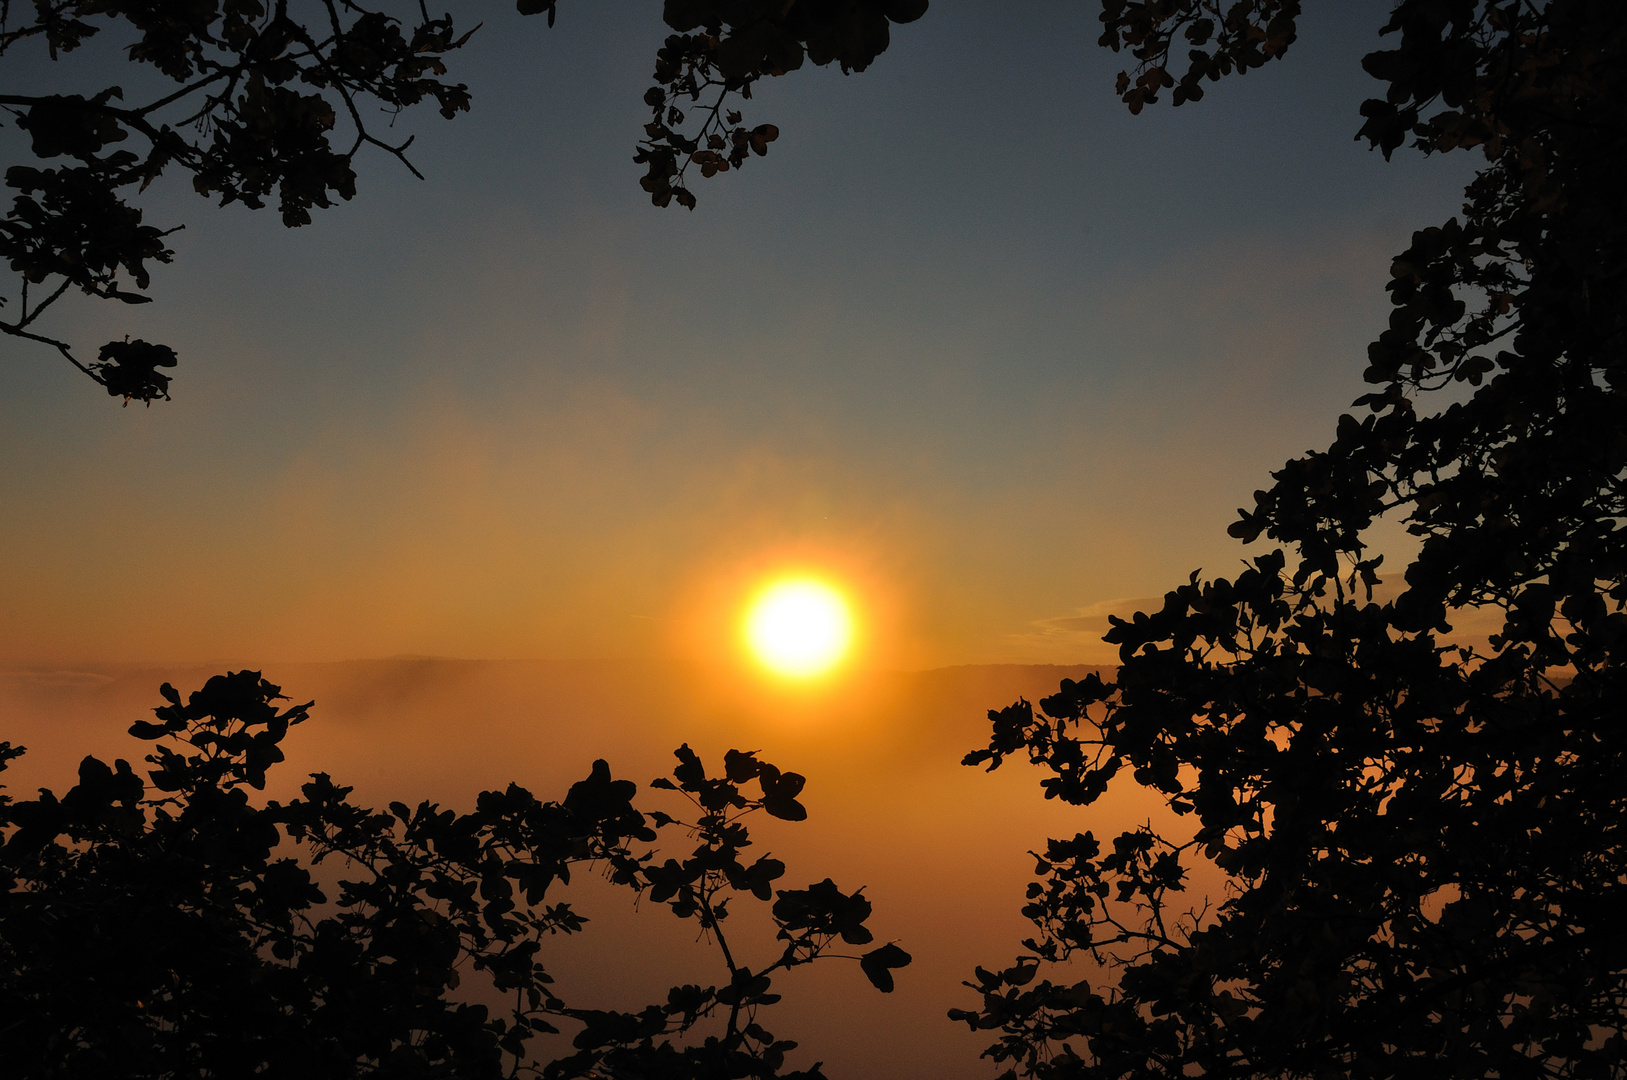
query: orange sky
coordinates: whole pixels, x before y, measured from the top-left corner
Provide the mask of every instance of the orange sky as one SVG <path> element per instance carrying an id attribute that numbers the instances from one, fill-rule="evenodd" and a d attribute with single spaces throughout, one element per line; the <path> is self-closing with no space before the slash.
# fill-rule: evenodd
<path id="1" fill-rule="evenodd" d="M 897 996 L 879 1001 L 849 973 L 817 976 L 794 1016 L 834 1079 L 986 1077 L 979 1040 L 941 1021 L 973 963 L 1006 961 L 1022 934 L 1020 891 L 1046 833 L 1129 822 L 1149 808 L 1129 798 L 1085 819 L 1044 803 L 1020 769 L 988 777 L 955 763 L 983 739 L 984 710 L 1053 688 L 1060 669 L 950 666 L 1110 663 L 1106 617 L 1150 605 L 1195 569 L 1227 575 L 1248 555 L 1224 530 L 1283 459 L 1328 441 L 1388 313 L 1382 284 L 1411 230 L 1456 208 L 1464 162 L 1383 161 L 1351 140 L 1370 81 L 1358 70 L 1387 6 L 1365 1 L 1314 8 L 1291 57 L 1186 107 L 1129 117 L 1110 92 L 1119 59 L 1098 50 L 1090 5 L 937 5 L 862 76 L 808 71 L 761 89 L 753 107 L 783 132 L 769 157 L 699 187 L 695 213 L 650 208 L 629 162 L 660 25 L 648 4 L 569 7 L 556 28 L 494 20 L 459 58 L 476 99 L 470 118 L 406 117 L 423 183 L 377 157 L 362 160 L 359 198 L 290 233 L 269 216 L 211 208 L 167 180 L 153 189 L 149 221 L 188 224 L 145 309 L 68 304 L 47 331 L 90 343 L 128 334 L 173 344 L 182 357 L 172 402 L 122 409 L 45 351 L 0 340 L 0 736 L 34 747 L 7 782 L 64 788 L 81 753 L 132 754 L 120 732 L 150 706 L 163 677 L 189 689 L 226 664 L 256 668 L 319 704 L 285 775 L 326 768 L 367 798 L 467 798 L 513 777 L 555 797 L 599 755 L 644 784 L 684 739 L 713 754 L 740 745 L 810 775 L 810 823 L 773 841 L 810 875 L 870 886 L 878 930 L 918 955 Z M 766 578 L 795 568 L 844 583 L 855 607 L 855 654 L 839 678 L 802 688 L 762 676 L 738 652 L 741 607 Z M 681 968 L 690 946 L 668 941 L 656 953 Z M 916 1058 L 888 1060 L 904 1031 Z"/>

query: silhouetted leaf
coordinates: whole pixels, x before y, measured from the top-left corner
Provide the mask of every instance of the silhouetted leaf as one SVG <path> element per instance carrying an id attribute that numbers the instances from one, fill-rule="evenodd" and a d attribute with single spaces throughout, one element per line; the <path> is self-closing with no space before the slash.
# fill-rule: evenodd
<path id="1" fill-rule="evenodd" d="M 912 956 L 894 944 L 889 943 L 866 953 L 860 958 L 860 967 L 875 987 L 885 993 L 890 993 L 895 988 L 891 971 L 911 964 Z"/>

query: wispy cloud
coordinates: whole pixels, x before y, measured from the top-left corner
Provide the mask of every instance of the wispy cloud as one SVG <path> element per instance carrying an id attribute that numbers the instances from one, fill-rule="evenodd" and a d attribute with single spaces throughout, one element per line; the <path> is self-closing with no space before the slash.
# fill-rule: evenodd
<path id="1" fill-rule="evenodd" d="M 1044 656 L 1048 661 L 1094 664 L 1117 663 L 1117 649 L 1101 640 L 1110 628 L 1109 616 L 1129 618 L 1136 612 L 1154 609 L 1162 605 L 1161 596 L 1109 599 L 1072 610 L 1072 612 L 1034 620 L 1027 629 L 1008 635 L 1008 645 L 1025 655 Z"/>

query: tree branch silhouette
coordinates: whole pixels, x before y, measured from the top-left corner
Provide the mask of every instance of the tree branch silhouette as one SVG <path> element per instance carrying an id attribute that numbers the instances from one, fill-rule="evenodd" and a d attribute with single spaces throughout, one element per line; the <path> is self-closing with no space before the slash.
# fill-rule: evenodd
<path id="1" fill-rule="evenodd" d="M 1110 620 L 1121 663 L 1115 678 L 1067 681 L 1035 711 L 1025 700 L 991 714 L 991 742 L 965 759 L 992 768 L 1019 754 L 1048 772 L 1044 794 L 1086 808 L 1126 781 L 1159 793 L 1168 819 L 1114 838 L 1110 855 L 1088 831 L 1045 850 L 1025 910 L 1040 931 L 1011 969 L 976 972 L 981 1005 L 950 1015 L 1000 1036 L 987 1055 L 1033 1077 L 1466 1075 L 1604 1077 L 1627 1076 L 1627 931 L 1618 917 L 1627 870 L 1622 786 L 1627 643 L 1627 397 L 1627 227 L 1618 190 L 1627 144 L 1627 8 L 1573 0 L 1543 3 L 1400 0 L 1383 31 L 1394 43 L 1362 61 L 1387 91 L 1362 105 L 1359 137 L 1387 156 L 1407 143 L 1426 154 L 1473 149 L 1483 160 L 1458 217 L 1418 231 L 1391 267 L 1389 326 L 1367 352 L 1368 392 L 1339 421 L 1331 447 L 1286 463 L 1229 531 L 1243 542 L 1276 542 L 1233 579 L 1191 580 L 1166 594 L 1162 609 Z M 1174 105 L 1201 98 L 1199 82 L 1274 60 L 1293 42 L 1298 3 L 1103 2 L 1104 45 L 1129 48 L 1141 66 L 1120 76 L 1118 93 L 1135 112 L 1175 85 Z M 1374 602 L 1382 556 L 1370 552 L 1370 527 L 1388 513 L 1421 542 L 1392 601 Z M 1225 896 L 1183 935 L 1167 935 L 1161 913 L 1199 863 L 1226 881 Z M 1451 621 L 1473 608 L 1497 612 L 1502 626 L 1484 646 L 1454 639 Z M 1055 965 L 1082 948 L 1108 963 L 1099 987 Z M 1177 33 L 1200 48 L 1178 82 L 1166 69 Z M 1461 399 L 1435 407 L 1427 396 L 1451 387 Z"/>
<path id="2" fill-rule="evenodd" d="M 135 201 L 166 171 L 182 170 L 198 194 L 260 210 L 274 195 L 285 226 L 310 225 L 313 211 L 356 196 L 356 156 L 372 146 L 423 180 L 408 155 L 414 137 L 391 142 L 365 120 L 363 103 L 375 103 L 391 117 L 428 101 L 449 121 L 472 106 L 467 84 L 449 80 L 449 60 L 480 27 L 458 34 L 451 14 L 431 18 L 427 5 L 322 0 L 307 5 L 241 0 L 183 8 L 124 0 L 43 0 L 32 5 L 32 20 L 13 28 L 8 0 L 0 5 L 0 58 L 25 43 L 43 44 L 50 61 L 66 63 L 87 40 L 104 31 L 129 36 L 129 60 L 179 85 L 141 104 L 123 105 L 124 92 L 100 65 L 76 71 L 80 94 L 0 94 L 0 106 L 29 136 L 34 160 L 67 159 L 61 167 L 10 166 L 4 180 L 16 195 L 0 226 L 0 253 L 25 287 L 51 284 L 49 298 L 13 320 L 0 319 L 0 333 L 49 346 L 123 402 L 167 400 L 170 379 L 131 357 L 83 363 L 68 343 L 27 328 L 69 290 L 132 304 L 148 302 L 149 263 L 170 263 L 175 253 L 162 240 L 174 230 L 147 226 Z M 697 204 L 684 179 L 691 164 L 708 178 L 764 154 L 779 130 L 769 123 L 746 130 L 726 101 L 748 97 L 757 81 L 798 69 L 805 59 L 860 72 L 889 44 L 889 23 L 915 20 L 926 10 L 926 0 L 860 0 L 839 6 L 808 0 L 768 4 L 688 0 L 667 5 L 663 17 L 674 30 L 656 59 L 656 84 L 644 97 L 654 112 L 634 159 L 647 167 L 642 183 L 657 206 Z M 675 103 L 717 91 L 696 129 Z M 549 0 L 516 0 L 519 15 L 545 14 L 553 27 L 557 5 Z"/>
<path id="3" fill-rule="evenodd" d="M 325 773 L 314 773 L 293 802 L 256 801 L 290 728 L 309 720 L 311 703 L 279 709 L 280 689 L 250 670 L 215 677 L 185 700 L 166 683 L 155 722 L 137 721 L 130 734 L 152 744 L 147 785 L 122 761 L 83 760 L 73 789 L 20 802 L 0 797 L 0 966 L 0 1060 L 18 1077 L 102 1075 L 447 1076 L 658 1076 L 817 1079 L 819 1069 L 783 1071 L 794 1042 L 777 1039 L 760 1024 L 773 972 L 815 961 L 832 936 L 868 942 L 869 903 L 824 881 L 805 890 L 779 890 L 770 914 L 787 949 L 757 972 L 743 965 L 721 933 L 729 900 L 742 892 L 768 903 L 785 865 L 765 856 L 746 866 L 738 856 L 752 842 L 741 817 L 757 812 L 799 821 L 801 778 L 738 751 L 728 753 L 726 775 L 712 778 L 686 744 L 673 778 L 651 786 L 693 796 L 704 812 L 694 824 L 634 808 L 635 784 L 614 778 L 602 760 L 558 802 L 540 800 L 519 785 L 480 794 L 471 813 L 395 802 L 382 812 L 358 804 Z M 679 985 L 660 1001 L 627 1011 L 580 1008 L 564 999 L 545 963 L 545 940 L 584 931 L 588 920 L 554 892 L 582 868 L 697 921 L 719 946 L 730 978 L 725 986 Z M 891 944 L 858 959 L 866 977 L 885 992 L 909 957 Z M 700 842 L 688 859 L 655 863 L 657 830 L 676 827 Z M 558 1032 L 573 1024 L 572 1052 L 544 1061 L 531 1048 L 536 1035 Z M 513 1003 L 496 1014 L 479 1001 L 481 988 Z M 0 771 L 23 751 L 0 742 Z M 720 1032 L 705 1023 L 727 1009 Z"/>

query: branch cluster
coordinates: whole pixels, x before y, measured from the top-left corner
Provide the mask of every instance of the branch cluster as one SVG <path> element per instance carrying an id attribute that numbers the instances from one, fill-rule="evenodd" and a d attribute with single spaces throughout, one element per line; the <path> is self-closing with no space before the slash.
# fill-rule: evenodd
<path id="1" fill-rule="evenodd" d="M 312 211 L 356 195 L 355 157 L 365 146 L 379 148 L 412 169 L 406 154 L 413 140 L 390 141 L 369 117 L 381 111 L 391 123 L 401 111 L 428 100 L 448 120 L 470 107 L 467 86 L 448 80 L 446 58 L 470 39 L 455 30 L 451 16 L 431 17 L 422 5 L 404 5 L 401 13 L 352 1 L 226 0 L 177 5 L 118 0 L 35 0 L 30 19 L 14 23 L 14 3 L 0 3 L 0 59 L 30 47 L 64 61 L 98 33 L 129 37 L 128 58 L 155 73 L 163 88 L 134 103 L 117 83 L 74 94 L 0 94 L 0 106 L 29 137 L 33 157 L 50 165 L 14 165 L 5 172 L 5 184 L 16 193 L 0 227 L 0 255 L 21 279 L 21 304 L 11 319 L 0 319 L 0 331 L 51 346 L 126 403 L 167 398 L 168 378 L 152 370 L 167 364 L 108 345 L 94 363 L 80 363 L 67 343 L 33 330 L 38 318 L 69 290 L 132 304 L 149 301 L 150 264 L 172 261 L 167 231 L 148 224 L 132 200 L 168 169 L 186 172 L 197 194 L 258 209 L 274 199 L 285 226 L 310 224 Z M 520 1 L 521 10 L 547 11 L 551 23 L 554 5 Z"/>
<path id="2" fill-rule="evenodd" d="M 1027 911 L 1039 932 L 1003 971 L 978 971 L 980 1006 L 953 1015 L 1000 1034 L 988 1053 L 1041 1078 L 1163 1075 L 1627 1077 L 1627 235 L 1618 186 L 1627 166 L 1627 12 L 1620 4 L 1402 0 L 1385 29 L 1395 47 L 1368 55 L 1363 66 L 1387 84 L 1358 135 L 1386 154 L 1410 142 L 1425 153 L 1470 149 L 1484 159 L 1458 217 L 1417 233 L 1393 264 L 1390 326 L 1368 350 L 1369 384 L 1327 449 L 1287 463 L 1230 531 L 1281 544 L 1232 579 L 1199 579 L 1169 591 L 1160 610 L 1112 621 L 1122 666 L 1113 680 L 1066 681 L 1037 711 L 1025 701 L 991 713 L 991 742 L 966 762 L 993 767 L 1015 753 L 1047 771 L 1046 795 L 1086 807 L 1122 776 L 1161 795 L 1169 815 L 1106 843 L 1085 832 L 1040 853 Z M 1185 86 L 1195 73 L 1248 69 L 1288 42 L 1297 4 L 1195 1 L 1103 5 L 1109 32 L 1146 64 L 1134 86 L 1120 79 L 1132 111 L 1163 86 Z M 1421 544 L 1398 595 L 1374 601 L 1382 558 L 1369 550 L 1371 525 L 1397 515 Z M 1225 20 L 1216 53 L 1193 66 L 1178 85 L 1161 72 L 1177 32 L 1199 45 Z M 1181 911 L 1179 895 L 1198 867 L 1229 884 L 1216 906 Z M 1453 639 L 1451 620 L 1475 609 L 1501 617 L 1485 645 Z M 1059 965 L 1082 951 L 1104 975 L 1101 986 Z"/>
<path id="3" fill-rule="evenodd" d="M 890 43 L 890 24 L 917 20 L 927 9 L 927 0 L 860 0 L 839 4 L 807 0 L 674 0 L 666 5 L 665 20 L 674 31 L 657 55 L 654 84 L 644 96 L 652 114 L 634 159 L 648 170 L 640 183 L 657 207 L 677 203 L 692 210 L 697 202 L 683 180 L 692 164 L 706 177 L 742 167 L 751 154 L 766 155 L 769 143 L 778 138 L 779 129 L 770 123 L 745 128 L 741 111 L 726 107 L 732 98 L 749 99 L 758 81 L 800 69 L 807 60 L 820 67 L 837 62 L 844 73 L 863 71 Z"/>
<path id="4" fill-rule="evenodd" d="M 84 760 L 72 790 L 15 803 L 0 797 L 0 1055 L 11 1076 L 515 1076 L 776 1077 L 816 1079 L 820 1070 L 781 1072 L 794 1042 L 776 1039 L 758 1023 L 775 972 L 828 956 L 831 942 L 867 943 L 869 902 L 824 880 L 805 889 L 772 890 L 786 868 L 766 855 L 745 866 L 738 855 L 752 843 L 742 818 L 759 810 L 792 821 L 807 816 L 796 797 L 803 780 L 739 751 L 728 753 L 726 776 L 712 778 L 686 745 L 674 778 L 652 786 L 682 792 L 701 813 L 694 823 L 633 807 L 634 783 L 614 778 L 603 760 L 559 802 L 541 800 L 519 785 L 480 794 L 473 812 L 462 815 L 428 802 L 378 811 L 356 804 L 327 774 L 315 774 L 292 803 L 255 802 L 291 728 L 308 720 L 309 703 L 279 710 L 280 688 L 249 670 L 215 677 L 185 701 L 166 683 L 155 722 L 137 721 L 130 734 L 154 744 L 146 785 L 125 761 Z M 589 920 L 556 894 L 583 867 L 702 926 L 717 943 L 728 977 L 719 986 L 687 982 L 640 1010 L 608 1011 L 572 1006 L 557 989 L 543 959 L 548 938 L 581 932 Z M 732 952 L 722 928 L 732 896 L 770 901 L 783 952 L 756 969 Z M 909 957 L 894 944 L 856 958 L 872 983 L 885 991 Z M 650 844 L 664 828 L 683 831 L 699 842 L 690 857 L 658 863 Z M 571 1054 L 539 1061 L 531 1041 L 574 1028 Z M 0 742 L 0 770 L 23 751 Z"/>

